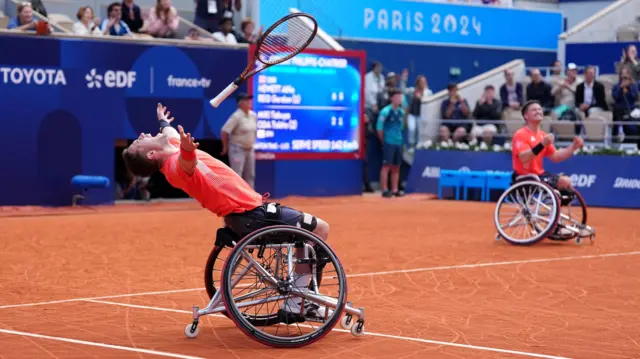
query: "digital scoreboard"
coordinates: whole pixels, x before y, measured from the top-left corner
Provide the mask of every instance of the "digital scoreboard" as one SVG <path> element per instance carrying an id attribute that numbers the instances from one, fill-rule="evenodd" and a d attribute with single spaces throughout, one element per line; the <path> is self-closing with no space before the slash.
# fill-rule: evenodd
<path id="1" fill-rule="evenodd" d="M 360 158 L 363 134 L 362 120 L 364 95 L 364 53 L 351 51 L 308 50 L 283 63 L 268 68 L 253 76 L 250 86 L 253 97 L 253 109 L 257 115 L 257 138 L 255 149 L 260 153 L 272 153 L 274 158 L 314 158 Z"/>

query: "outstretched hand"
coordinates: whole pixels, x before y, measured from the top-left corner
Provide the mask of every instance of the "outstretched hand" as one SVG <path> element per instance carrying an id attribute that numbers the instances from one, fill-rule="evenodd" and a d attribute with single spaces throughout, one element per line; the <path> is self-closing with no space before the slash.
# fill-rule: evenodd
<path id="1" fill-rule="evenodd" d="M 160 103 L 158 103 L 157 108 L 157 115 L 158 121 L 165 120 L 171 123 L 174 119 L 173 117 L 169 118 L 170 112 L 171 111 L 167 111 L 167 108 Z"/>
<path id="2" fill-rule="evenodd" d="M 199 147 L 199 143 L 195 142 L 196 141 L 192 138 L 190 133 L 185 133 L 183 127 L 180 125 L 178 125 L 179 135 L 180 133 L 181 148 L 185 150 L 186 151 L 193 151 Z"/>
<path id="3" fill-rule="evenodd" d="M 573 138 L 573 142 L 572 145 L 574 150 L 576 150 L 583 147 L 584 145 L 584 141 L 581 137 L 577 136 Z"/>

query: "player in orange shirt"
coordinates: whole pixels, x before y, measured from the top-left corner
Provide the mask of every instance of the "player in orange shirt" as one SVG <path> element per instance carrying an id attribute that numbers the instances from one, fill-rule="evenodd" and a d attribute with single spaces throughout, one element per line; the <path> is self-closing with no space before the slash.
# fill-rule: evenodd
<path id="1" fill-rule="evenodd" d="M 530 101 L 525 103 L 522 109 L 522 114 L 527 124 L 514 134 L 512 141 L 512 162 L 514 171 L 513 176 L 513 181 L 519 176 L 529 174 L 535 174 L 554 188 L 563 191 L 571 190 L 572 186 L 571 179 L 563 175 L 559 176 L 546 172 L 543 168 L 543 158 L 546 157 L 550 159 L 554 162 L 560 162 L 565 160 L 572 156 L 575 151 L 585 145 L 581 137 L 574 137 L 572 145 L 558 151 L 554 145 L 554 134 L 547 134 L 539 128 L 540 124 L 543 119 L 543 111 L 539 102 L 535 101 Z"/>
<path id="2" fill-rule="evenodd" d="M 329 233 L 329 225 L 321 219 L 295 209 L 274 203 L 265 203 L 266 197 L 259 194 L 233 170 L 221 161 L 198 149 L 199 144 L 179 125 L 177 131 L 170 125 L 174 118 L 168 118 L 170 113 L 159 103 L 157 109 L 160 132 L 155 136 L 142 133 L 123 153 L 123 159 L 128 169 L 135 175 L 147 177 L 160 170 L 171 185 L 182 190 L 197 201 L 205 208 L 224 219 L 224 224 L 238 236 L 242 237 L 257 229 L 270 225 L 269 221 L 275 220 L 311 231 L 326 241 Z M 299 288 L 307 287 L 311 279 L 311 269 L 309 264 L 296 264 L 294 269 L 295 275 L 294 283 Z M 326 308 L 305 301 L 305 314 L 307 318 L 324 318 Z M 300 298 L 286 300 L 285 308 L 292 313 L 301 313 Z M 296 254 L 300 258 L 305 255 L 301 248 Z M 317 271 L 321 273 L 321 264 L 317 264 Z"/>

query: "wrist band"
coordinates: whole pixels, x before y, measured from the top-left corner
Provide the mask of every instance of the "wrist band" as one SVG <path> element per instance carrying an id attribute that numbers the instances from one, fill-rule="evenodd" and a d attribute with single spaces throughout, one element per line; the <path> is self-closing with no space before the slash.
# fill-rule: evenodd
<path id="1" fill-rule="evenodd" d="M 160 127 L 159 131 L 162 132 L 162 130 L 166 127 L 171 127 L 170 123 L 167 120 L 163 119 L 162 120 L 158 120 L 160 121 L 158 122 Z"/>
<path id="2" fill-rule="evenodd" d="M 532 153 L 535 155 L 537 155 L 544 150 L 544 145 L 541 143 L 539 143 L 539 144 L 532 148 Z"/>
<path id="3" fill-rule="evenodd" d="M 188 161 L 196 159 L 196 152 L 195 150 L 191 151 L 188 151 L 181 147 L 180 148 L 180 155 L 184 160 Z"/>

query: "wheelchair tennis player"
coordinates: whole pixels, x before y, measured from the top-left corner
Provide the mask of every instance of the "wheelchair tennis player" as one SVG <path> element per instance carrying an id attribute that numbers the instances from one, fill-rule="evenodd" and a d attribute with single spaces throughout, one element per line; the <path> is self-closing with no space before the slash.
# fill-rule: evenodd
<path id="1" fill-rule="evenodd" d="M 573 144 L 558 151 L 554 145 L 554 135 L 545 133 L 539 127 L 543 119 L 543 111 L 539 102 L 535 101 L 530 101 L 525 103 L 522 109 L 522 114 L 526 122 L 525 126 L 515 132 L 512 141 L 512 161 L 513 167 L 512 184 L 516 182 L 516 179 L 520 176 L 532 174 L 537 175 L 540 179 L 570 198 L 573 186 L 570 178 L 566 176 L 553 174 L 545 171 L 543 167 L 543 161 L 545 157 L 555 162 L 559 162 L 564 161 L 571 157 L 575 151 L 584 145 L 583 139 L 577 136 L 573 138 Z"/>
<path id="2" fill-rule="evenodd" d="M 182 127 L 178 125 L 178 131 L 172 127 L 171 122 L 175 119 L 167 117 L 171 114 L 159 103 L 157 107 L 157 113 L 160 129 L 158 135 L 142 134 L 122 154 L 126 166 L 134 175 L 147 177 L 160 170 L 171 185 L 184 191 L 211 212 L 224 219 L 224 224 L 238 236 L 243 237 L 253 231 L 268 226 L 270 221 L 277 221 L 309 230 L 319 236 L 322 240 L 327 241 L 330 226 L 324 221 L 309 214 L 275 203 L 265 202 L 269 195 L 263 196 L 254 191 L 250 185 L 225 164 L 202 151 L 197 149 L 199 145 L 189 133 L 185 133 Z M 311 319 L 324 317 L 327 309 L 305 300 L 304 308 L 300 308 L 300 298 L 286 300 L 285 309 L 293 315 L 302 315 Z M 309 287 L 311 279 L 311 269 L 309 264 L 296 264 L 294 268 L 294 284 L 299 288 Z M 297 251 L 296 256 L 300 258 L 304 257 L 304 252 Z"/>

